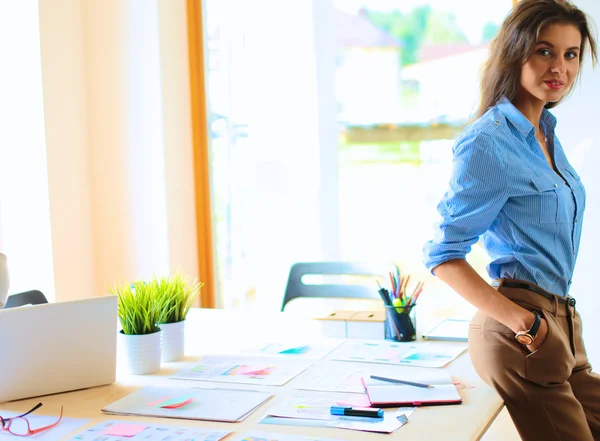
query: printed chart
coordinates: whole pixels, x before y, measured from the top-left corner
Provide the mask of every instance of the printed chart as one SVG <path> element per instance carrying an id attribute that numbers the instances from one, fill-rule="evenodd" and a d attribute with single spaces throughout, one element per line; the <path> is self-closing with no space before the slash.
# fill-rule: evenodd
<path id="1" fill-rule="evenodd" d="M 220 356 L 206 356 L 193 363 L 188 367 L 175 374 L 170 378 L 190 380 L 265 385 L 279 386 L 283 385 L 311 366 L 312 362 L 298 359 L 289 360 L 280 358 L 275 359 Z"/>
<path id="2" fill-rule="evenodd" d="M 345 341 L 341 339 L 325 339 L 318 342 L 264 342 L 253 346 L 242 351 L 244 355 L 260 357 L 272 357 L 299 358 L 311 360 L 318 360 L 323 358 L 341 345 Z"/>
<path id="3" fill-rule="evenodd" d="M 399 343 L 384 341 L 365 341 L 359 342 L 349 341 L 331 354 L 331 359 L 346 361 L 354 361 L 374 363 L 394 364 L 408 366 L 433 367 L 442 367 L 450 362 L 467 349 L 467 344 L 456 344 L 456 345 L 444 343 L 440 344 L 434 343 L 417 344 L 407 343 Z"/>
<path id="4" fill-rule="evenodd" d="M 219 441 L 232 432 L 222 430 L 206 429 L 188 426 L 178 426 L 158 425 L 142 423 L 115 421 L 106 421 L 86 430 L 70 439 L 70 441 L 127 441 L 131 440 L 158 441 Z"/>
<path id="5" fill-rule="evenodd" d="M 252 431 L 245 434 L 240 438 L 235 438 L 235 441 L 341 441 L 337 439 L 316 437 L 311 436 L 297 435 L 274 433 L 258 431 Z"/>

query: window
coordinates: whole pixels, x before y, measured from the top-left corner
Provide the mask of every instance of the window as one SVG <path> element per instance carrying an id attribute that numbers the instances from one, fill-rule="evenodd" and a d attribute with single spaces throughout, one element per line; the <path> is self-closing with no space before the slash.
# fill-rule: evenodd
<path id="1" fill-rule="evenodd" d="M 474 112 L 477 103 L 479 69 L 487 54 L 487 48 L 512 4 L 512 0 L 463 1 L 427 0 L 398 1 L 290 1 L 283 7 L 276 0 L 246 3 L 235 0 L 206 0 L 209 49 L 209 70 L 208 86 L 212 143 L 214 197 L 217 205 L 217 262 L 224 306 L 235 307 L 258 305 L 274 309 L 279 307 L 290 263 L 305 260 L 385 260 L 395 262 L 415 280 L 426 280 L 428 296 L 440 316 L 469 316 L 474 309 L 427 273 L 421 262 L 421 246 L 432 236 L 437 217 L 435 207 L 446 189 L 451 165 L 451 145 Z M 485 278 L 486 254 L 476 245 L 468 259 Z"/>

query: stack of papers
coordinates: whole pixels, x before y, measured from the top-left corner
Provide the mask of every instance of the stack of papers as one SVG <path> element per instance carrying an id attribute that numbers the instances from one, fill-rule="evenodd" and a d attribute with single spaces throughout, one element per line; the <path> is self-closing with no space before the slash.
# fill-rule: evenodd
<path id="1" fill-rule="evenodd" d="M 295 396 L 288 398 L 282 405 L 268 411 L 266 416 L 259 422 L 263 424 L 278 424 L 340 428 L 346 429 L 382 433 L 391 433 L 408 422 L 408 417 L 414 408 L 397 409 L 393 411 L 386 411 L 383 418 L 354 417 L 331 415 L 330 410 L 332 406 L 345 405 L 348 398 L 344 396 L 339 396 L 335 398 Z"/>
<path id="2" fill-rule="evenodd" d="M 131 440 L 158 441 L 163 441 L 168 439 L 170 441 L 219 441 L 231 433 L 227 431 L 177 425 L 178 426 L 168 426 L 134 422 L 112 421 L 106 421 L 90 428 L 70 439 L 70 441 L 127 441 Z"/>
<path id="3" fill-rule="evenodd" d="M 205 356 L 196 362 L 190 363 L 188 367 L 174 374 L 171 378 L 189 380 L 235 383 L 277 386 L 283 385 L 311 366 L 313 362 L 297 359 L 291 359 L 278 358 L 274 359 L 260 358 L 249 358 L 229 356 Z"/>
<path id="4" fill-rule="evenodd" d="M 264 402 L 272 396 L 270 393 L 261 391 L 225 389 L 144 387 L 102 409 L 105 414 L 120 415 L 130 415 L 212 421 L 238 422 L 243 420 Z"/>

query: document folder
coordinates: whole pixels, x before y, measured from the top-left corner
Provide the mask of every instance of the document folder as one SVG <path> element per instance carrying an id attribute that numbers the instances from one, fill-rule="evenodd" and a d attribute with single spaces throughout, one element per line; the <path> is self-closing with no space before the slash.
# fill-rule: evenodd
<path id="1" fill-rule="evenodd" d="M 429 379 L 423 375 L 413 376 L 397 379 L 429 384 L 433 388 L 426 388 L 403 384 L 397 384 L 373 379 L 369 377 L 362 377 L 362 381 L 369 400 L 372 406 L 377 407 L 390 407 L 413 406 L 448 404 L 458 404 L 462 403 L 462 399 L 450 376 L 444 372 L 435 372 Z"/>

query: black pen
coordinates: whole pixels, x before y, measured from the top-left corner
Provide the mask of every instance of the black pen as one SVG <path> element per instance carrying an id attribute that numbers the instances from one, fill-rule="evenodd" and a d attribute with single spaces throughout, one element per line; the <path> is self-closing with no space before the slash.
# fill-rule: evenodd
<path id="1" fill-rule="evenodd" d="M 434 386 L 426 384 L 413 382 L 402 380 L 372 375 L 369 378 L 381 381 L 399 384 L 409 385 L 412 386 L 424 388 L 434 388 Z"/>
<path id="2" fill-rule="evenodd" d="M 379 282 L 378 280 L 377 282 L 379 288 L 378 292 L 383 301 L 385 306 L 391 306 L 391 302 L 389 293 L 387 289 L 383 288 Z"/>
<path id="3" fill-rule="evenodd" d="M 375 408 L 355 408 L 349 407 L 331 406 L 330 411 L 331 415 L 350 416 L 364 417 L 377 418 L 384 418 L 384 413 L 383 409 Z"/>

